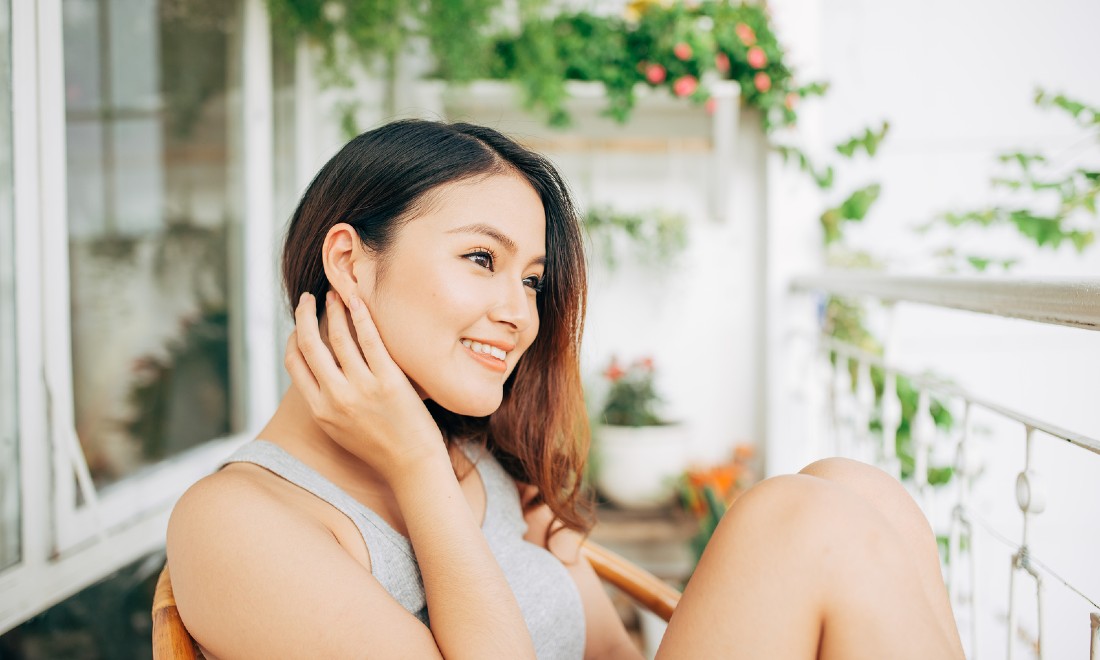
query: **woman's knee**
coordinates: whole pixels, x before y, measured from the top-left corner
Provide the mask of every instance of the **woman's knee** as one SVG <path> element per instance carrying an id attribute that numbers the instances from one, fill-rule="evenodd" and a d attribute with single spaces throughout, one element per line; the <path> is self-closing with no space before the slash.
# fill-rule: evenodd
<path id="1" fill-rule="evenodd" d="M 916 502 L 897 479 L 877 467 L 847 458 L 835 457 L 819 460 L 801 469 L 800 474 L 812 476 L 835 483 L 855 494 L 877 509 L 899 532 L 911 542 L 915 541 L 934 544 L 934 536 L 927 518 Z"/>
<path id="2" fill-rule="evenodd" d="M 742 539 L 759 537 L 765 542 L 789 540 L 804 543 L 811 539 L 816 543 L 827 542 L 834 538 L 842 539 L 856 527 L 881 524 L 878 512 L 849 491 L 837 484 L 810 474 L 774 476 L 755 485 L 734 502 L 718 526 L 715 536 L 736 536 Z"/>

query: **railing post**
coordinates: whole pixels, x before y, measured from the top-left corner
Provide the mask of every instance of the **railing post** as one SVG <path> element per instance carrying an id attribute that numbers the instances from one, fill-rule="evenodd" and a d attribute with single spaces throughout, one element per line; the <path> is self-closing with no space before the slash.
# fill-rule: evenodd
<path id="1" fill-rule="evenodd" d="M 850 457 L 849 444 L 845 435 L 852 427 L 851 410 L 851 378 L 849 370 L 849 357 L 839 351 L 835 351 L 836 361 L 833 368 L 833 407 L 834 453 L 841 456 Z"/>
<path id="2" fill-rule="evenodd" d="M 854 409 L 854 435 L 856 439 L 856 449 L 855 458 L 868 463 L 873 463 L 878 459 L 870 431 L 870 423 L 874 408 L 875 400 L 875 393 L 870 371 L 870 366 L 867 362 L 857 359 L 856 403 Z"/>
<path id="3" fill-rule="evenodd" d="M 1029 535 L 1030 520 L 1033 515 L 1041 513 L 1045 508 L 1045 496 L 1037 473 L 1031 469 L 1034 428 L 1026 425 L 1026 437 L 1025 469 L 1017 476 L 1016 489 L 1017 503 L 1024 517 L 1023 521 L 1021 542 L 1018 551 L 1013 555 L 1010 577 L 1007 657 L 1012 660 L 1017 623 L 1015 580 L 1018 571 L 1024 571 L 1035 579 L 1036 589 L 1037 619 L 1037 659 L 1043 660 L 1043 623 L 1042 580 L 1040 575 L 1030 562 Z"/>
<path id="4" fill-rule="evenodd" d="M 930 408 L 930 401 L 931 397 L 927 389 L 920 389 L 917 408 L 911 427 L 911 446 L 914 460 L 913 479 L 919 495 L 921 504 L 927 516 L 928 456 L 935 439 L 936 427 Z"/>
<path id="5" fill-rule="evenodd" d="M 969 545 L 967 553 L 970 567 L 969 578 L 969 608 L 970 612 L 969 631 L 970 642 L 969 647 L 970 660 L 977 658 L 977 602 L 976 569 L 973 527 L 967 516 L 967 509 L 969 505 L 971 466 L 970 467 L 971 405 L 969 401 L 964 401 L 962 429 L 956 449 L 955 471 L 958 499 L 952 514 L 947 555 L 949 596 L 953 608 L 961 604 L 959 572 L 958 564 L 961 552 L 961 541 L 964 531 Z"/>
<path id="6" fill-rule="evenodd" d="M 1100 660 L 1100 613 L 1090 613 L 1091 638 L 1090 647 L 1090 660 Z"/>
<path id="7" fill-rule="evenodd" d="M 902 413 L 900 399 L 897 392 L 897 373 L 886 369 L 884 373 L 884 387 L 881 401 L 882 441 L 882 452 L 884 469 L 896 478 L 900 479 L 900 467 L 896 452 L 897 431 L 900 425 Z"/>

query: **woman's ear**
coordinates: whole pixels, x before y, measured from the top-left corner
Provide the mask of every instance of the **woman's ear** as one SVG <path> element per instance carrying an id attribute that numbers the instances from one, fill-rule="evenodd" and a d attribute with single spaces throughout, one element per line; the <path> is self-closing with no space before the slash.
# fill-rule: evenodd
<path id="1" fill-rule="evenodd" d="M 322 258 L 325 274 L 332 288 L 341 298 L 345 305 L 349 304 L 350 296 L 354 293 L 362 297 L 364 293 L 372 290 L 375 270 L 375 258 L 364 247 L 355 229 L 347 223 L 338 223 L 329 229 L 322 246 Z"/>

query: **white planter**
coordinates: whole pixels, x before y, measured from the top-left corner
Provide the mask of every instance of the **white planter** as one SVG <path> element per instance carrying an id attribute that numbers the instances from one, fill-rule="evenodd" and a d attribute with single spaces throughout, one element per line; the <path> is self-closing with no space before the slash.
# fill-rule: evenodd
<path id="1" fill-rule="evenodd" d="M 671 503 L 676 494 L 676 482 L 687 466 L 687 434 L 684 425 L 672 424 L 661 426 L 634 427 L 616 426 L 602 426 L 598 431 L 597 449 L 599 453 L 596 486 L 607 499 L 618 506 L 630 509 L 648 509 L 657 508 Z"/>
<path id="2" fill-rule="evenodd" d="M 660 644 L 667 629 L 668 625 L 663 619 L 647 609 L 638 607 L 638 611 L 640 630 L 642 638 L 644 650 L 644 654 L 647 660 L 653 660 L 655 657 Z"/>

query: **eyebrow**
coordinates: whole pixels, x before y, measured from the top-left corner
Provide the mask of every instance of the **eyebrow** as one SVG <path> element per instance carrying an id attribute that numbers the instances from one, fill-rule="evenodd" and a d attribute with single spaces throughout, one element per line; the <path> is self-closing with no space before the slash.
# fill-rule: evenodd
<path id="1" fill-rule="evenodd" d="M 509 253 L 513 255 L 517 252 L 518 248 L 515 242 L 509 237 L 494 227 L 483 223 L 474 223 L 450 230 L 446 233 L 468 233 L 485 235 L 495 240 L 502 245 Z M 545 265 L 546 262 L 545 255 L 532 260 L 531 264 Z"/>

